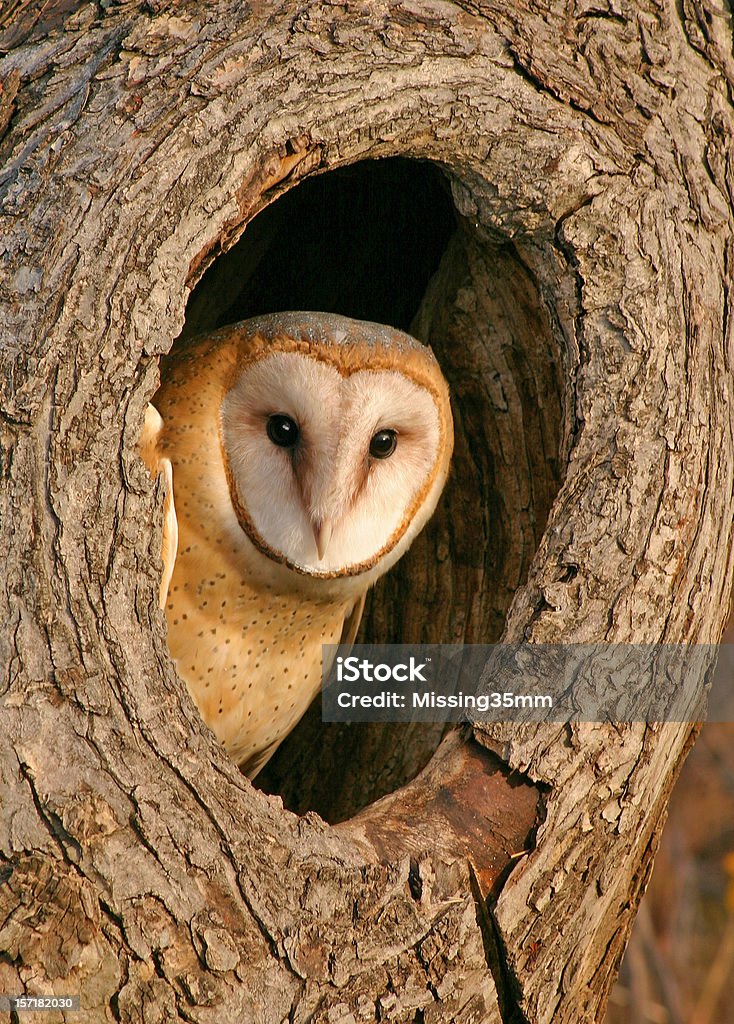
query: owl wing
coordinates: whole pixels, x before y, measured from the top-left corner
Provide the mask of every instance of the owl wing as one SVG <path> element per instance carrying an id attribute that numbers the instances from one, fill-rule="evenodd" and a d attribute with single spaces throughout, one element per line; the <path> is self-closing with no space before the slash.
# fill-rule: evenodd
<path id="1" fill-rule="evenodd" d="M 345 645 L 350 648 L 354 644 L 364 610 L 366 593 L 361 595 L 345 618 L 343 625 L 340 641 L 340 645 Z"/>
<path id="2" fill-rule="evenodd" d="M 152 404 L 148 404 L 143 428 L 139 442 L 139 453 L 153 478 L 163 474 L 166 485 L 166 494 L 164 502 L 164 515 L 161 553 L 163 568 L 159 590 L 159 604 L 161 608 L 165 607 L 176 558 L 178 543 L 178 529 L 173 490 L 172 466 L 170 460 L 161 455 L 159 444 L 163 421 L 159 413 Z"/>
<path id="3" fill-rule="evenodd" d="M 354 642 L 356 637 L 364 609 L 366 594 L 362 594 L 355 603 L 345 617 L 339 642 L 340 646 L 347 645 L 347 650 L 343 653 L 347 654 Z M 279 739 L 260 751 L 248 760 L 240 764 L 240 769 L 252 780 L 276 752 L 283 739 Z M 325 678 L 330 671 L 333 663 L 333 655 L 331 661 L 324 664 Z"/>
<path id="4" fill-rule="evenodd" d="M 366 594 L 362 594 L 357 600 L 344 618 L 339 643 L 343 657 L 348 655 L 355 641 L 364 609 Z M 326 679 L 331 671 L 336 653 L 335 646 L 332 650 L 330 659 L 325 661 L 322 668 L 323 678 Z"/>
<path id="5" fill-rule="evenodd" d="M 241 762 L 239 765 L 240 770 L 252 781 L 260 771 L 272 757 L 282 742 L 281 738 L 263 749 L 245 761 Z"/>

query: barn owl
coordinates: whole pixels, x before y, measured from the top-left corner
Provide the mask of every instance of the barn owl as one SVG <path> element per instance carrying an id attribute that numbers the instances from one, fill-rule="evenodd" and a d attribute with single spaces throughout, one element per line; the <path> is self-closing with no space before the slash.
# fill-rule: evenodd
<path id="1" fill-rule="evenodd" d="M 172 365 L 149 410 L 139 448 L 151 472 L 164 472 L 167 482 L 160 599 L 167 618 L 169 647 L 177 667 L 204 719 L 242 770 L 253 778 L 307 709 L 322 683 L 322 645 L 353 642 L 368 588 L 400 558 L 433 513 L 447 477 L 453 440 L 448 387 L 430 350 L 408 335 L 388 327 L 327 314 L 290 312 L 264 316 L 223 328 L 194 342 Z"/>

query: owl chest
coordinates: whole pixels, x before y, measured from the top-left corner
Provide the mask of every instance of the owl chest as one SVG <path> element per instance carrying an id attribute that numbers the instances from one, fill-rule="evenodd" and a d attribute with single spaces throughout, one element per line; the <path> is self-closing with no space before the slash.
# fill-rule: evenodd
<path id="1" fill-rule="evenodd" d="M 170 650 L 176 665 L 202 715 L 235 761 L 245 761 L 258 751 L 281 740 L 301 717 L 318 691 L 321 682 L 322 644 L 338 643 L 344 617 L 344 608 L 310 602 L 294 594 L 284 595 L 254 588 L 247 580 L 234 574 L 210 549 L 195 567 L 185 550 L 177 561 L 166 609 Z"/>

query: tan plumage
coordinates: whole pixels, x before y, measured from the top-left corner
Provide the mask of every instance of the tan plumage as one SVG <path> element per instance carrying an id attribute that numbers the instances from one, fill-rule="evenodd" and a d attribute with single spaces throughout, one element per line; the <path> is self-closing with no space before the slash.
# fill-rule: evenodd
<path id="1" fill-rule="evenodd" d="M 452 447 L 452 426 L 447 387 L 431 351 L 401 331 L 327 314 L 281 313 L 236 324 L 201 339 L 175 361 L 155 400 L 160 416 L 150 409 L 139 448 L 152 472 L 165 472 L 169 485 L 164 527 L 162 601 L 166 610 L 170 651 L 202 715 L 234 759 L 253 777 L 299 720 L 320 687 L 322 644 L 354 640 L 367 589 L 401 556 L 432 513 L 446 479 Z"/>

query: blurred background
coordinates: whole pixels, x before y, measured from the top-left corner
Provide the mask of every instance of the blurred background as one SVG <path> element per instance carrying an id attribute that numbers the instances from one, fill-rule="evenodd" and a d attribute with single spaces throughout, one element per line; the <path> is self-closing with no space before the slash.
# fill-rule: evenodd
<path id="1" fill-rule="evenodd" d="M 734 1024 L 734 722 L 705 724 L 684 766 L 669 806 L 669 812 L 648 890 L 639 911 L 617 983 L 611 995 L 605 1024 Z M 721 642 L 734 644 L 734 621 L 732 616 Z M 734 679 L 721 679 L 721 684 L 734 686 Z"/>

